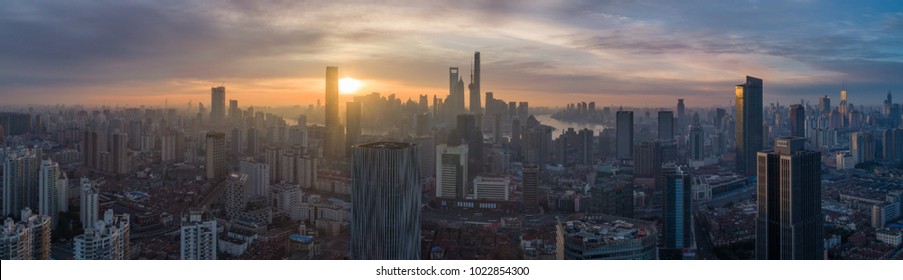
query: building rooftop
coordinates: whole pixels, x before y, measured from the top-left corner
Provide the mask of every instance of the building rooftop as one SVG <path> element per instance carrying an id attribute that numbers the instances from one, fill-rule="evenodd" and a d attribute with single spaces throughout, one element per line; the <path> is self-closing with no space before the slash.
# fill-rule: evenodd
<path id="1" fill-rule="evenodd" d="M 585 245 L 596 244 L 601 245 L 635 239 L 640 239 L 645 238 L 656 233 L 654 225 L 648 222 L 607 215 L 586 215 L 586 216 L 560 223 L 562 227 L 565 231 L 568 238 L 577 239 L 581 239 Z"/>
<path id="2" fill-rule="evenodd" d="M 290 234 L 289 239 L 296 242 L 300 242 L 305 244 L 309 244 L 313 243 L 314 239 L 314 237 L 312 236 L 296 234 Z"/>
<path id="3" fill-rule="evenodd" d="M 356 146 L 358 147 L 371 149 L 392 150 L 402 149 L 407 148 L 412 146 L 413 144 L 409 143 L 399 142 L 375 142 L 371 143 L 363 144 Z"/>

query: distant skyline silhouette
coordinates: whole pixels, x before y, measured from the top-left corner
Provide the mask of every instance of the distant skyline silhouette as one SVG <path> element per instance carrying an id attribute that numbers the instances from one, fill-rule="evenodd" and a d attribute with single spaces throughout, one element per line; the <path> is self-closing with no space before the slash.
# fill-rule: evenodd
<path id="1" fill-rule="evenodd" d="M 727 105 L 733 98 L 733 88 L 746 74 L 764 79 L 764 103 L 792 104 L 826 95 L 838 100 L 844 82 L 854 105 L 879 105 L 888 91 L 898 95 L 903 92 L 903 5 L 896 1 L 843 2 L 789 1 L 670 1 L 654 2 L 586 1 L 575 2 L 469 1 L 389 1 L 380 5 L 364 1 L 344 1 L 287 3 L 280 1 L 104 1 L 85 3 L 62 1 L 11 1 L 0 12 L 0 84 L 0 98 L 6 104 L 86 104 L 180 106 L 190 101 L 207 103 L 210 86 L 225 84 L 229 99 L 241 100 L 240 106 L 308 105 L 323 99 L 322 67 L 339 65 L 341 77 L 351 77 L 364 82 L 357 94 L 378 92 L 416 100 L 417 94 L 447 96 L 447 68 L 459 66 L 468 84 L 473 51 L 482 52 L 482 92 L 491 91 L 503 98 L 529 100 L 533 106 L 564 106 L 562 99 L 596 101 L 601 106 L 672 106 L 682 97 L 689 107 Z"/>

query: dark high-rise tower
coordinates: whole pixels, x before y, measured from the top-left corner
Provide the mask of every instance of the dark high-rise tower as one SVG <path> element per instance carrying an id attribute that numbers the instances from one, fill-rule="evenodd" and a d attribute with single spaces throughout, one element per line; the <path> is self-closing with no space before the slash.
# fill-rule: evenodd
<path id="1" fill-rule="evenodd" d="M 821 152 L 803 150 L 805 140 L 797 137 L 783 137 L 775 139 L 775 151 L 757 153 L 758 163 L 757 201 L 758 209 L 756 231 L 756 258 L 762 260 L 824 259 L 823 225 L 824 217 L 821 210 Z"/>
<path id="2" fill-rule="evenodd" d="M 480 96 L 481 92 L 480 81 L 480 52 L 475 52 L 474 56 L 472 78 L 472 82 L 470 90 L 470 112 L 473 114 L 481 114 L 482 112 Z"/>
<path id="3" fill-rule="evenodd" d="M 459 79 L 459 68 L 457 67 L 450 67 L 449 70 L 449 94 L 447 99 L 446 97 L 446 102 L 452 104 L 454 103 L 453 98 L 455 97 L 457 90 L 457 83 Z"/>
<path id="4" fill-rule="evenodd" d="M 634 174 L 639 177 L 655 178 L 659 177 L 661 165 L 664 163 L 677 161 L 677 140 L 658 140 L 656 141 L 643 142 L 635 145 L 633 158 L 635 169 Z"/>
<path id="5" fill-rule="evenodd" d="M 663 248 L 661 252 L 662 259 L 682 259 L 681 252 L 686 248 L 691 248 L 693 242 L 691 217 L 692 205 L 692 178 L 685 167 L 676 165 L 672 162 L 663 164 L 661 173 L 657 183 L 664 193 L 663 210 L 663 214 L 664 220 L 662 233 L 663 241 Z"/>
<path id="6" fill-rule="evenodd" d="M 449 90 L 449 94 L 445 101 L 444 109 L 446 113 L 447 120 L 454 121 L 455 116 L 465 113 L 464 90 L 465 92 L 464 85 L 462 78 L 459 74 L 459 67 L 449 67 L 449 79 L 450 85 Z"/>
<path id="7" fill-rule="evenodd" d="M 482 147 L 483 141 L 482 132 L 476 125 L 476 119 L 474 115 L 470 114 L 457 115 L 457 119 L 455 132 L 462 141 L 468 145 L 468 153 L 467 157 L 469 170 L 468 171 L 467 185 L 471 185 L 476 175 L 481 173 L 483 168 L 483 151 Z"/>
<path id="8" fill-rule="evenodd" d="M 326 99 L 325 116 L 326 140 L 323 146 L 323 151 L 324 157 L 334 159 L 346 154 L 342 144 L 344 141 L 344 131 L 339 121 L 338 98 L 338 68 L 334 66 L 328 66 L 326 73 L 326 84 L 325 91 Z"/>
<path id="9" fill-rule="evenodd" d="M 246 136 L 247 140 L 246 150 L 246 154 L 253 157 L 258 153 L 261 147 L 260 142 L 261 135 L 261 131 L 254 127 L 247 128 Z"/>
<path id="10" fill-rule="evenodd" d="M 831 103 L 830 99 L 826 94 L 825 96 L 820 98 L 819 101 L 819 113 L 823 115 L 828 115 L 831 111 Z"/>
<path id="11" fill-rule="evenodd" d="M 718 130 L 720 131 L 723 127 L 722 125 L 724 120 L 723 120 L 726 114 L 726 110 L 722 108 L 716 108 L 715 113 L 715 117 L 713 121 L 714 127 Z"/>
<path id="12" fill-rule="evenodd" d="M 231 130 L 231 150 L 232 154 L 241 156 L 244 152 L 244 141 L 246 130 L 243 130 L 237 127 L 236 127 Z"/>
<path id="13" fill-rule="evenodd" d="M 705 137 L 703 128 L 699 122 L 695 122 L 694 124 L 689 127 L 689 156 L 691 160 L 700 161 L 704 160 L 705 155 L 704 150 L 704 145 Z"/>
<path id="14" fill-rule="evenodd" d="M 410 260 L 419 259 L 420 251 L 420 236 L 421 196 L 419 151 L 416 145 L 407 143 L 387 142 L 378 142 L 368 144 L 358 145 L 352 148 L 352 208 L 350 249 L 352 259 L 365 260 Z"/>
<path id="15" fill-rule="evenodd" d="M 206 135 L 206 178 L 210 181 L 217 181 L 226 177 L 228 169 L 225 165 L 225 134 L 220 132 L 208 132 Z"/>
<path id="16" fill-rule="evenodd" d="M 655 162 L 656 158 L 655 155 L 658 142 L 647 141 L 645 142 L 637 143 L 634 147 L 634 175 L 638 177 L 651 178 L 655 176 Z"/>
<path id="17" fill-rule="evenodd" d="M 897 128 L 895 129 L 887 129 L 882 132 L 882 148 L 881 155 L 884 160 L 899 160 L 903 154 L 903 129 Z"/>
<path id="18" fill-rule="evenodd" d="M 595 180 L 588 182 L 590 185 L 589 210 L 593 213 L 598 213 L 628 218 L 634 218 L 634 186 L 629 175 L 620 175 L 609 177 L 601 178 L 596 173 Z"/>
<path id="19" fill-rule="evenodd" d="M 2 159 L 4 161 L 2 166 L 4 174 L 2 182 L 2 200 L 3 216 L 10 216 L 17 217 L 22 209 L 27 207 L 35 209 L 39 209 L 39 187 L 40 155 L 36 154 L 37 150 L 21 149 L 13 150 Z"/>
<path id="20" fill-rule="evenodd" d="M 577 154 L 577 163 L 582 164 L 591 165 L 595 163 L 594 156 L 593 158 L 594 150 L 594 131 L 586 128 L 584 128 L 578 132 Z"/>
<path id="21" fill-rule="evenodd" d="M 805 120 L 806 116 L 805 109 L 801 104 L 790 105 L 790 126 L 791 136 L 797 137 L 801 137 L 805 138 Z"/>
<path id="22" fill-rule="evenodd" d="M 528 210 L 534 210 L 538 209 L 538 195 L 539 173 L 539 166 L 534 163 L 528 164 L 523 164 L 523 197 L 524 207 Z"/>
<path id="23" fill-rule="evenodd" d="M 122 133 L 117 130 L 112 135 L 112 143 L 111 147 L 112 153 L 112 167 L 111 171 L 122 176 L 128 172 L 130 162 L 127 154 L 128 152 L 128 145 L 127 147 L 128 136 L 126 133 Z"/>
<path id="24" fill-rule="evenodd" d="M 422 136 L 431 134 L 430 123 L 430 113 L 419 113 L 415 115 L 415 136 Z"/>
<path id="25" fill-rule="evenodd" d="M 517 117 L 522 120 L 525 120 L 530 116 L 529 111 L 529 103 L 525 101 L 520 101 L 522 102 L 518 102 L 517 113 Z"/>
<path id="26" fill-rule="evenodd" d="M 325 126 L 330 127 L 339 125 L 338 94 L 338 68 L 334 66 L 328 66 L 326 70 L 325 105 L 326 105 L 325 112 Z"/>
<path id="27" fill-rule="evenodd" d="M 221 86 L 211 88 L 211 105 L 210 118 L 212 122 L 217 124 L 222 123 L 225 119 L 225 87 Z"/>
<path id="28" fill-rule="evenodd" d="M 99 158 L 101 148 L 100 143 L 100 136 L 97 130 L 93 127 L 88 127 L 84 132 L 81 144 L 82 159 L 84 167 L 89 169 L 93 169 L 98 168 Z"/>
<path id="29" fill-rule="evenodd" d="M 238 100 L 229 100 L 229 111 L 228 116 L 230 124 L 231 125 L 237 125 L 237 123 L 241 121 L 242 117 L 242 113 L 238 106 Z"/>
<path id="30" fill-rule="evenodd" d="M 495 101 L 494 97 L 493 92 L 485 92 L 484 104 L 485 110 L 485 115 L 492 116 L 497 114 L 501 114 L 493 107 L 496 107 Z"/>
<path id="31" fill-rule="evenodd" d="M 675 133 L 674 126 L 675 128 L 674 119 L 674 113 L 671 111 L 658 111 L 658 139 L 663 140 L 669 140 L 674 138 Z"/>
<path id="32" fill-rule="evenodd" d="M 853 156 L 854 163 L 861 163 L 874 161 L 877 149 L 876 148 L 876 140 L 873 134 L 868 131 L 858 131 L 850 134 L 851 139 L 850 142 L 850 150 Z"/>
<path id="33" fill-rule="evenodd" d="M 362 106 L 361 102 L 354 101 L 356 102 L 347 102 L 346 105 L 346 139 L 347 154 L 350 155 L 351 150 L 351 146 L 359 144 L 360 139 L 361 135 L 361 122 Z"/>
<path id="34" fill-rule="evenodd" d="M 633 124 L 634 120 L 632 111 L 618 111 L 616 114 L 616 140 L 617 158 L 620 160 L 629 160 L 633 158 L 633 145 L 634 137 Z"/>
<path id="35" fill-rule="evenodd" d="M 677 106 L 676 104 L 678 123 L 679 121 L 679 125 L 681 132 L 685 128 L 686 124 L 689 124 L 685 109 L 684 99 L 678 99 Z"/>
<path id="36" fill-rule="evenodd" d="M 751 176 L 756 173 L 756 153 L 762 150 L 763 146 L 763 80 L 753 77 L 747 76 L 746 84 L 736 85 L 736 172 L 743 175 Z"/>

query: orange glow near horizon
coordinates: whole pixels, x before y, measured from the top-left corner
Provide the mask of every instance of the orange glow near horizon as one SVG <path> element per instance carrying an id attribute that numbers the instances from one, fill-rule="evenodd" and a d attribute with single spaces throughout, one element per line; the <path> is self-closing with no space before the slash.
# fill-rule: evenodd
<path id="1" fill-rule="evenodd" d="M 54 100 L 58 104 L 78 104 L 96 106 L 126 107 L 141 106 L 179 108 L 185 108 L 190 101 L 195 107 L 200 102 L 210 108 L 210 87 L 220 85 L 204 80 L 173 79 L 163 83 L 153 83 L 137 81 L 117 83 L 99 86 L 74 87 L 58 94 Z M 283 78 L 231 79 L 225 83 L 227 100 L 238 100 L 241 108 L 251 106 L 260 107 L 306 106 L 325 102 L 325 81 L 322 77 L 299 78 Z M 374 79 L 352 84 L 360 87 L 350 93 L 341 81 L 347 81 L 347 77 L 340 80 L 340 103 L 351 101 L 356 96 L 379 92 L 384 96 L 393 95 L 404 102 L 410 99 L 416 102 L 419 95 L 429 95 L 430 105 L 434 96 L 445 99 L 448 93 L 447 87 L 408 83 L 404 81 L 391 79 Z M 595 101 L 601 106 L 671 106 L 673 102 L 669 95 L 652 93 L 644 94 L 625 92 L 620 89 L 612 89 L 609 93 L 587 92 L 566 93 L 568 99 L 584 101 Z M 546 92 L 514 88 L 492 87 L 496 98 L 508 101 L 529 101 L 532 106 L 564 106 L 561 100 L 563 95 L 551 95 Z M 55 90 L 51 88 L 31 88 L 33 89 L 9 93 L 24 96 L 39 96 L 40 93 Z M 22 104 L 42 104 L 45 100 L 37 98 L 29 100 L 23 100 Z M 699 88 L 702 92 L 708 88 Z M 695 102 L 690 102 L 693 106 L 697 106 Z M 653 99 L 659 102 L 648 102 Z"/>

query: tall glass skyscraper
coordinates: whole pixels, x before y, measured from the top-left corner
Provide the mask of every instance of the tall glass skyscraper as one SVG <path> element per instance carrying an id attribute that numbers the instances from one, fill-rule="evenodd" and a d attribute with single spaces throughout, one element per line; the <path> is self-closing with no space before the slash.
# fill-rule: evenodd
<path id="1" fill-rule="evenodd" d="M 616 140 L 617 158 L 620 160 L 628 160 L 633 158 L 633 141 L 634 137 L 633 124 L 634 120 L 632 111 L 618 111 L 616 114 Z"/>
<path id="2" fill-rule="evenodd" d="M 5 162 L 3 165 L 4 173 L 2 185 L 3 193 L 2 195 L 3 215 L 16 217 L 23 208 L 39 209 L 39 182 L 40 156 L 36 154 L 34 150 L 19 148 L 6 155 Z"/>
<path id="3" fill-rule="evenodd" d="M 377 260 L 410 260 L 419 259 L 421 230 L 420 226 L 421 208 L 421 196 L 419 152 L 417 146 L 409 143 L 389 142 L 376 142 L 353 147 L 352 184 L 352 204 L 351 237 L 350 246 L 352 259 Z"/>
<path id="4" fill-rule="evenodd" d="M 789 113 L 791 136 L 797 137 L 801 137 L 805 138 L 805 122 L 806 116 L 805 107 L 801 104 L 795 104 L 790 106 L 790 110 Z"/>
<path id="5" fill-rule="evenodd" d="M 736 172 L 744 175 L 751 176 L 756 173 L 756 153 L 762 150 L 763 146 L 763 81 L 758 78 L 747 76 L 746 84 L 736 85 Z"/>
<path id="6" fill-rule="evenodd" d="M 480 52 L 475 52 L 473 60 L 472 78 L 471 79 L 469 103 L 470 107 L 470 112 L 473 114 L 482 114 L 483 112 L 481 104 L 480 95 L 480 89 L 481 91 L 480 82 Z"/>
<path id="7" fill-rule="evenodd" d="M 224 178 L 226 176 L 227 168 L 225 165 L 225 134 L 221 132 L 215 132 L 211 131 L 206 134 L 206 178 L 211 181 L 217 181 Z"/>
<path id="8" fill-rule="evenodd" d="M 821 210 L 821 152 L 803 150 L 805 139 L 796 137 L 776 138 L 774 151 L 758 152 L 758 167 L 756 243 L 756 258 L 762 260 L 824 259 L 824 231 L 823 227 L 824 217 Z"/>
<path id="9" fill-rule="evenodd" d="M 538 194 L 539 176 L 539 166 L 534 163 L 523 164 L 523 195 L 524 207 L 529 211 L 533 211 L 539 208 Z"/>
<path id="10" fill-rule="evenodd" d="M 347 102 L 346 105 L 346 142 L 345 140 L 346 155 L 350 155 L 350 147 L 357 144 L 360 140 L 362 131 L 361 128 L 362 107 L 362 103 L 357 101 L 352 102 Z"/>
<path id="11" fill-rule="evenodd" d="M 675 131 L 674 128 L 674 111 L 658 111 L 658 139 L 663 140 L 669 140 L 674 138 Z"/>
<path id="12" fill-rule="evenodd" d="M 192 209 L 182 215 L 181 220 L 180 236 L 181 246 L 181 260 L 216 260 L 218 251 L 217 247 L 218 243 L 217 234 L 217 221 L 212 215 L 202 210 Z"/>
<path id="13" fill-rule="evenodd" d="M 340 123 L 339 116 L 339 100 L 338 93 L 339 89 L 338 82 L 338 67 L 332 66 L 328 66 L 326 70 L 325 103 L 325 114 L 326 140 L 323 144 L 323 154 L 325 158 L 331 159 L 335 159 L 345 155 L 344 143 L 344 129 Z"/>
<path id="14" fill-rule="evenodd" d="M 222 123 L 225 119 L 225 87 L 221 86 L 211 88 L 211 105 L 210 118 L 212 122 L 217 124 Z"/>
<path id="15" fill-rule="evenodd" d="M 334 66 L 328 66 L 326 70 L 326 74 L 325 81 L 326 79 L 325 96 L 325 126 L 329 127 L 339 125 L 338 98 L 338 93 L 339 89 L 338 84 L 338 67 Z"/>
<path id="16" fill-rule="evenodd" d="M 663 248 L 660 252 L 660 259 L 683 259 L 682 253 L 684 249 L 693 247 L 692 222 L 691 212 L 692 210 L 692 178 L 685 167 L 676 165 L 674 162 L 662 164 L 658 185 L 664 192 L 663 214 L 664 220 L 662 231 L 663 243 Z"/>
<path id="17" fill-rule="evenodd" d="M 436 165 L 437 169 L 436 184 L 436 197 L 455 199 L 463 199 L 466 194 L 468 163 L 467 159 L 468 145 L 450 145 L 440 144 L 436 150 Z"/>
<path id="18" fill-rule="evenodd" d="M 55 229 L 59 220 L 60 204 L 59 200 L 66 198 L 61 198 L 60 183 L 59 179 L 60 175 L 60 169 L 59 164 L 50 160 L 42 160 L 39 175 L 39 205 L 38 212 L 43 215 L 49 216 L 52 218 L 51 225 Z"/>

